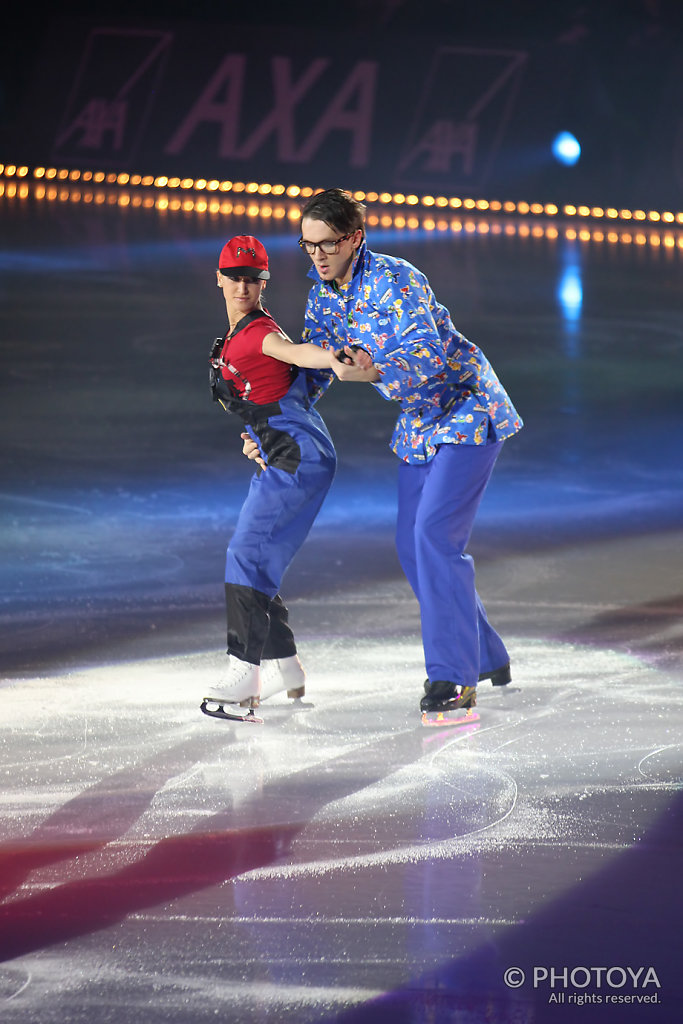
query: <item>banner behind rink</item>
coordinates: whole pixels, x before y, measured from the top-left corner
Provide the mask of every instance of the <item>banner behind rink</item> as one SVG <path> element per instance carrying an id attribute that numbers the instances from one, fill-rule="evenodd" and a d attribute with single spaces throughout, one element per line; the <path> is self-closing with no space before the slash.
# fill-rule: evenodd
<path id="1" fill-rule="evenodd" d="M 660 40 L 657 51 L 638 54 L 616 48 L 606 63 L 581 43 L 524 41 L 502 46 L 495 40 L 442 37 L 433 31 L 407 35 L 239 29 L 238 25 L 195 23 L 125 23 L 112 20 L 56 20 L 46 35 L 20 113 L 2 146 L 4 160 L 160 174 L 356 188 L 548 201 L 674 205 L 683 198 L 683 72 L 674 48 Z M 583 156 L 575 167 L 562 167 L 552 158 L 552 139 L 561 130 L 571 130 L 581 143 Z"/>

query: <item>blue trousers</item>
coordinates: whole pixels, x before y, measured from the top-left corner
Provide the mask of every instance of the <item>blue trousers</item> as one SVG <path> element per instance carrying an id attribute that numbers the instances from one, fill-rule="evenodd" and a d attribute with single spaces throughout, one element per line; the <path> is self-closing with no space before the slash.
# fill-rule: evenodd
<path id="1" fill-rule="evenodd" d="M 509 657 L 502 640 L 491 626 L 475 587 L 474 563 L 466 550 L 477 511 L 503 442 L 486 445 L 441 444 L 431 462 L 418 465 L 401 464 L 399 470 L 399 502 L 396 542 L 400 562 L 420 605 L 422 636 L 427 674 L 430 681 L 447 680 L 462 685 L 476 685 L 480 674 L 507 665 Z"/>
<path id="2" fill-rule="evenodd" d="M 294 475 L 273 466 L 253 477 L 234 532 L 227 550 L 225 579 L 226 583 L 248 586 L 273 598 L 278 593 L 284 573 L 307 537 L 332 482 L 335 464 L 333 458 L 312 464 L 302 461 Z"/>
<path id="3" fill-rule="evenodd" d="M 295 653 L 296 647 L 287 620 L 287 611 L 278 594 L 284 574 L 309 533 L 335 475 L 336 454 L 325 424 L 315 409 L 310 408 L 301 375 L 260 430 L 248 429 L 269 462 L 268 469 L 254 474 L 226 553 L 225 588 L 228 634 L 228 653 L 257 665 L 262 657 L 280 658 Z M 279 468 L 272 452 L 286 453 L 280 461 L 287 469 Z M 270 452 L 261 446 L 264 437 L 272 447 Z"/>

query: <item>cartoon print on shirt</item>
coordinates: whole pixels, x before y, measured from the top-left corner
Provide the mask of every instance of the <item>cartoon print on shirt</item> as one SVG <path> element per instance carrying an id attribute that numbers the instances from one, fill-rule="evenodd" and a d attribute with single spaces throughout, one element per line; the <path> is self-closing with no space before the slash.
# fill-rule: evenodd
<path id="1" fill-rule="evenodd" d="M 386 399 L 400 402 L 402 409 L 390 444 L 397 455 L 411 464 L 430 460 L 440 443 L 482 444 L 512 436 L 523 424 L 484 353 L 455 329 L 448 310 L 438 303 L 425 276 L 405 260 L 369 251 L 364 241 L 357 252 L 352 279 L 339 289 L 319 280 L 314 267 L 309 274 L 316 280 L 308 299 L 304 339 L 328 347 L 330 343 L 341 346 L 348 342 L 346 326 L 363 336 L 363 342 L 381 376 L 374 386 Z"/>

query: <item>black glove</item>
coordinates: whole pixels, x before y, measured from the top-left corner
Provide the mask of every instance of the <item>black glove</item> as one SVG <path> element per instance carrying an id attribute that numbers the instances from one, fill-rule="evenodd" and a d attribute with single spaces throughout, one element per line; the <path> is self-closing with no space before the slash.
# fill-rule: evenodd
<path id="1" fill-rule="evenodd" d="M 349 365 L 353 364 L 353 360 L 349 356 L 344 350 L 344 347 L 337 352 L 336 358 L 340 362 Z M 350 345 L 346 346 L 354 352 L 360 351 L 362 347 L 358 345 Z"/>

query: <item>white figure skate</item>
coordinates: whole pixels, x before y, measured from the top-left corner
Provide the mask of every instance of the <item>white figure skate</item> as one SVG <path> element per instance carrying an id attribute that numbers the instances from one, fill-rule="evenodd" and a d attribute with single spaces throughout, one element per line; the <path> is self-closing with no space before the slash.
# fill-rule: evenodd
<path id="1" fill-rule="evenodd" d="M 305 673 L 301 662 L 296 654 L 282 659 L 263 659 L 261 663 L 261 686 L 260 699 L 264 700 L 286 690 L 288 698 L 294 699 L 303 697 L 305 693 Z"/>
<path id="2" fill-rule="evenodd" d="M 208 716 L 239 721 L 246 721 L 262 724 L 262 720 L 255 715 L 254 710 L 258 706 L 261 694 L 261 683 L 259 666 L 241 660 L 233 656 L 228 656 L 228 670 L 223 680 L 217 685 L 210 687 L 201 704 L 201 711 Z"/>

